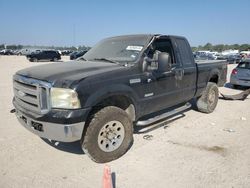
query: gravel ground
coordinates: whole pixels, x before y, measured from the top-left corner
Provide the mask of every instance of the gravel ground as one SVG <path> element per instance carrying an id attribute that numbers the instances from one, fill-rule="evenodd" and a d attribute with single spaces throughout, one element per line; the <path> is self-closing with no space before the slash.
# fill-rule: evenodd
<path id="1" fill-rule="evenodd" d="M 250 187 L 250 100 L 248 99 L 244 101 L 229 101 L 219 100 L 216 110 L 211 114 L 205 114 L 192 110 L 161 123 L 140 131 L 134 135 L 134 145 L 124 156 L 117 160 L 109 163 L 114 176 L 115 183 L 117 188 L 148 187 L 162 188 L 169 187 Z M 0 56 L 0 76 L 1 80 L 0 85 L 0 111 L 2 123 L 0 125 L 0 187 L 82 187 L 86 188 L 91 187 L 101 187 L 104 164 L 97 164 L 91 161 L 81 150 L 78 142 L 72 143 L 61 143 L 57 144 L 46 142 L 28 131 L 20 125 L 14 115 L 8 112 L 13 108 L 11 101 L 13 96 L 12 89 L 12 75 L 18 70 L 26 67 L 39 65 L 52 62 L 29 63 L 24 57 L 18 56 Z M 241 91 L 223 87 L 219 90 L 225 94 L 232 93 L 238 93 Z M 152 140 L 146 140 L 142 138 L 147 134 L 153 135 Z M 232 68 L 236 65 L 229 65 L 228 72 L 230 75 Z M 68 60 L 64 56 L 62 60 Z M 229 129 L 233 132 L 224 131 Z M 160 127 L 156 129 L 152 128 Z"/>

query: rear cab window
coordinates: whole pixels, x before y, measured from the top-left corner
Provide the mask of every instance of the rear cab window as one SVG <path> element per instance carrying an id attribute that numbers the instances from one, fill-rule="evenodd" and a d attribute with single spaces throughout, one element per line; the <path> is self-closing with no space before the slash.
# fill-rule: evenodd
<path id="1" fill-rule="evenodd" d="M 183 38 L 177 38 L 175 39 L 178 50 L 177 55 L 178 61 L 179 61 L 183 64 L 181 65 L 188 66 L 193 66 L 194 62 L 193 55 L 191 51 L 191 49 L 187 41 Z"/>

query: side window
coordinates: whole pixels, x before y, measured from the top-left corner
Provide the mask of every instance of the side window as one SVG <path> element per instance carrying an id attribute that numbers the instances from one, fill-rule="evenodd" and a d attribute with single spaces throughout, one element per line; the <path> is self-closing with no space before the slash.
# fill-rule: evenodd
<path id="1" fill-rule="evenodd" d="M 55 54 L 51 51 L 48 51 L 48 55 L 52 56 L 53 55 Z"/>
<path id="2" fill-rule="evenodd" d="M 49 57 L 51 56 L 51 52 L 50 51 L 46 51 L 46 56 Z"/>
<path id="3" fill-rule="evenodd" d="M 176 42 L 179 49 L 180 55 L 182 57 L 180 57 L 183 64 L 192 64 L 193 60 L 192 53 L 190 52 L 190 48 L 187 42 L 183 39 L 176 39 Z"/>
<path id="4" fill-rule="evenodd" d="M 170 41 L 171 40 L 165 39 L 157 39 L 156 42 L 155 40 L 151 46 L 151 49 L 149 50 L 148 57 L 153 58 L 153 56 L 155 52 L 156 51 L 165 52 L 169 54 L 170 55 L 172 64 L 176 64 L 175 63 L 173 56 L 173 52 L 172 45 Z"/>
<path id="5" fill-rule="evenodd" d="M 46 51 L 42 51 L 38 54 L 43 55 L 47 54 L 44 52 Z"/>

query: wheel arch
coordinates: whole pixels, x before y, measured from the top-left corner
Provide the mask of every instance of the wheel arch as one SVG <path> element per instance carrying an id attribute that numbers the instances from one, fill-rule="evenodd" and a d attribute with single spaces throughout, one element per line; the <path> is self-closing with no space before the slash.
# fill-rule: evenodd
<path id="1" fill-rule="evenodd" d="M 215 70 L 212 70 L 209 76 L 208 81 L 208 82 L 212 82 L 218 84 L 218 82 L 219 84 L 220 74 L 218 69 L 213 69 Z"/>
<path id="2" fill-rule="evenodd" d="M 112 85 L 114 86 L 109 86 L 105 88 L 98 90 L 89 97 L 86 101 L 84 107 L 89 108 L 91 108 L 90 109 L 86 115 L 85 121 L 85 125 L 82 134 L 82 140 L 89 126 L 89 124 L 95 113 L 96 113 L 101 109 L 107 106 L 115 106 L 120 108 L 124 110 L 128 115 L 131 119 L 133 121 L 135 121 L 137 116 L 137 112 L 138 106 L 136 102 L 138 100 L 136 95 L 130 87 L 122 85 Z"/>
<path id="3" fill-rule="evenodd" d="M 118 85 L 112 85 L 98 90 L 89 97 L 86 101 L 84 107 L 88 108 L 90 107 L 91 109 L 87 118 L 97 110 L 103 107 L 108 106 L 115 106 L 120 108 L 126 111 L 131 119 L 133 120 L 131 121 L 135 121 L 137 112 L 138 106 L 136 101 L 138 101 L 138 97 L 134 92 L 129 86 L 117 84 Z"/>

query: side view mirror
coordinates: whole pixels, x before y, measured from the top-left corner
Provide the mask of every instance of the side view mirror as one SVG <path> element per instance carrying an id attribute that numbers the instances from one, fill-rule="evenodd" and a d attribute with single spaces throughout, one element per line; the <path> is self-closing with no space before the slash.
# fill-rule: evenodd
<path id="1" fill-rule="evenodd" d="M 167 72 L 171 70 L 171 58 L 169 54 L 165 52 L 161 52 L 158 56 L 158 71 L 162 73 Z"/>
<path id="2" fill-rule="evenodd" d="M 171 70 L 171 59 L 168 53 L 164 52 L 155 51 L 157 52 L 154 55 L 153 59 L 146 57 L 144 59 L 142 67 L 142 71 L 145 72 L 150 70 L 151 71 L 156 71 L 160 73 L 162 73 L 167 72 Z"/>

